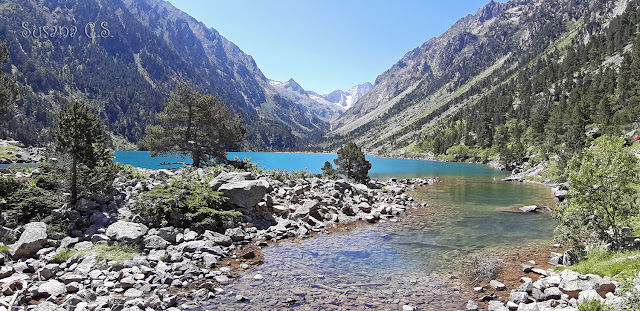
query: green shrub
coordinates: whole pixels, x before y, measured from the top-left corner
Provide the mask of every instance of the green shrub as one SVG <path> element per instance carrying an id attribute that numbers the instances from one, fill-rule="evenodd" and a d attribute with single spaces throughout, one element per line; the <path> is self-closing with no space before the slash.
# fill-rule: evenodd
<path id="1" fill-rule="evenodd" d="M 34 221 L 40 221 L 49 216 L 52 209 L 57 208 L 62 205 L 62 200 L 58 194 L 49 190 L 46 190 L 31 184 L 24 185 L 7 197 L 6 202 L 7 224 L 10 227 L 14 227 Z"/>
<path id="2" fill-rule="evenodd" d="M 618 252 L 608 251 L 598 247 L 597 247 L 590 250 L 586 255 L 586 259 L 568 268 L 572 270 L 582 274 L 596 274 L 602 276 L 608 276 L 622 282 L 628 280 L 632 280 L 635 275 L 640 271 L 640 260 L 639 260 L 633 256 L 640 256 L 640 251 L 626 252 Z M 567 268 L 557 268 L 561 271 Z"/>
<path id="3" fill-rule="evenodd" d="M 174 179 L 166 186 L 156 187 L 149 191 L 145 192 L 142 196 L 134 205 L 132 210 L 142 216 L 154 218 L 158 224 L 169 223 L 176 226 L 183 227 L 188 227 L 199 230 L 217 230 L 236 221 L 242 214 L 236 211 L 228 211 L 222 209 L 225 199 L 220 193 L 211 191 L 208 186 L 194 181 L 186 181 Z M 184 215 L 184 218 L 178 222 L 175 219 L 174 215 Z"/>
<path id="4" fill-rule="evenodd" d="M 106 260 L 109 261 L 115 261 L 121 264 L 125 261 L 133 259 L 135 256 L 140 255 L 139 250 L 135 247 L 127 245 L 101 245 L 95 246 L 88 252 L 98 252 L 98 261 Z"/>
<path id="5" fill-rule="evenodd" d="M 599 300 L 590 300 L 580 303 L 582 304 L 578 304 L 578 310 L 581 311 L 613 311 L 614 309 L 609 306 L 605 305 L 605 303 Z"/>
<path id="6" fill-rule="evenodd" d="M 70 258 L 79 252 L 71 248 L 71 250 L 65 250 L 55 254 L 53 258 L 53 261 L 57 263 L 61 263 L 65 262 Z"/>

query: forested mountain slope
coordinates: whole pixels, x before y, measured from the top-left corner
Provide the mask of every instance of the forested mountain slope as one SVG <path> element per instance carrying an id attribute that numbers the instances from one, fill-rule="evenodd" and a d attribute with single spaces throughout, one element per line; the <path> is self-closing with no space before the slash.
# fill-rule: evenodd
<path id="1" fill-rule="evenodd" d="M 2 120 L 0 135 L 19 139 L 29 144 L 45 142 L 49 139 L 46 128 L 50 125 L 61 104 L 69 100 L 81 100 L 86 102 L 104 118 L 110 132 L 131 142 L 137 142 L 144 134 L 144 127 L 153 122 L 155 113 L 162 109 L 164 99 L 177 84 L 184 82 L 203 92 L 217 94 L 237 113 L 241 114 L 248 128 L 246 149 L 281 150 L 294 148 L 300 143 L 321 135 L 328 129 L 328 124 L 306 113 L 295 104 L 279 95 L 270 85 L 252 58 L 220 34 L 164 1 L 158 0 L 51 0 L 35 1 L 2 0 L 0 4 L 0 40 L 7 40 L 11 61 L 6 69 L 14 73 L 20 86 L 21 93 L 14 112 Z"/>
<path id="2" fill-rule="evenodd" d="M 371 153 L 388 154 L 407 154 L 450 155 L 449 160 L 486 160 L 497 153 L 506 162 L 527 160 L 532 154 L 545 157 L 574 152 L 586 143 L 590 131 L 598 135 L 609 132 L 619 134 L 632 127 L 631 123 L 638 120 L 638 105 L 633 104 L 636 48 L 633 43 L 638 36 L 637 1 L 569 0 L 554 1 L 533 0 L 527 1 L 491 2 L 476 14 L 462 19 L 442 35 L 409 52 L 395 65 L 377 78 L 374 88 L 338 120 L 339 127 L 331 133 L 324 148 L 335 148 L 340 141 L 348 140 L 362 143 Z"/>

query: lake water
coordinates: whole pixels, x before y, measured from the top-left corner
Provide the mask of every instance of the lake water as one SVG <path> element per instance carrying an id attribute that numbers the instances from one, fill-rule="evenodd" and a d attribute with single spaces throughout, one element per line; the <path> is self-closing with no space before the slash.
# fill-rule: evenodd
<path id="1" fill-rule="evenodd" d="M 336 233 L 305 240 L 299 243 L 285 242 L 263 250 L 264 264 L 225 287 L 226 293 L 217 297 L 215 303 L 204 306 L 201 310 L 247 310 L 367 308 L 383 310 L 402 309 L 403 304 L 410 304 L 425 310 L 448 310 L 463 309 L 466 301 L 446 277 L 473 253 L 490 253 L 510 247 L 517 247 L 541 241 L 551 241 L 554 225 L 548 214 L 529 214 L 513 212 L 519 207 L 525 205 L 553 205 L 550 189 L 544 186 L 498 181 L 507 175 L 483 165 L 367 157 L 372 163 L 371 177 L 380 178 L 398 178 L 439 176 L 444 182 L 418 190 L 414 195 L 418 199 L 432 204 L 431 213 L 415 215 L 398 223 L 380 223 L 344 233 Z M 304 169 L 319 173 L 325 161 L 331 161 L 338 156 L 330 154 L 271 153 L 230 153 L 229 157 L 250 158 L 264 168 L 293 170 Z M 162 162 L 190 162 L 187 160 L 149 158 L 148 153 L 121 151 L 115 153 L 117 161 L 142 167 L 155 168 Z M 250 301 L 240 304 L 234 300 L 236 293 L 247 297 Z M 264 278 L 258 281 L 252 277 L 260 273 Z"/>

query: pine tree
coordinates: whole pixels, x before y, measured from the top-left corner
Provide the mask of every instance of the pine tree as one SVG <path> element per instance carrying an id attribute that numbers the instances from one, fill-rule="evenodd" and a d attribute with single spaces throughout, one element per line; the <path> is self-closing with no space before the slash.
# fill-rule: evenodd
<path id="1" fill-rule="evenodd" d="M 321 169 L 323 172 L 323 176 L 328 177 L 333 177 L 336 175 L 336 171 L 333 167 L 331 163 L 332 162 L 326 161 Z"/>
<path id="2" fill-rule="evenodd" d="M 180 153 L 192 157 L 194 167 L 201 167 L 216 161 L 220 163 L 226 162 L 227 151 L 244 139 L 246 132 L 240 115 L 234 118 L 228 106 L 215 95 L 202 94 L 197 91 L 190 91 L 187 86 L 183 85 L 175 89 L 172 95 L 166 102 L 164 110 L 156 116 L 161 125 L 150 126 L 146 129 L 147 135 L 142 142 L 142 146 L 152 151 L 152 156 Z"/>
<path id="3" fill-rule="evenodd" d="M 337 171 L 338 173 L 343 174 L 347 177 L 355 180 L 359 182 L 365 182 L 369 180 L 368 172 L 371 168 L 371 163 L 366 158 L 360 147 L 353 143 L 349 143 L 341 148 L 337 153 L 339 157 L 333 161 L 338 166 Z"/>
<path id="4" fill-rule="evenodd" d="M 55 150 L 62 154 L 68 155 L 71 159 L 71 176 L 70 180 L 71 200 L 72 204 L 77 200 L 78 188 L 77 182 L 78 176 L 78 165 L 84 165 L 91 169 L 110 161 L 111 157 L 109 151 L 106 147 L 106 137 L 103 124 L 97 115 L 91 112 L 87 106 L 78 102 L 74 102 L 65 106 L 59 116 L 56 124 L 52 131 L 53 138 L 55 141 Z"/>
<path id="5" fill-rule="evenodd" d="M 8 112 L 17 94 L 17 90 L 15 86 L 15 82 L 14 78 L 10 75 L 1 70 L 0 71 L 0 116 L 1 116 Z M 0 68 L 4 66 L 9 60 L 9 55 L 7 47 L 5 42 L 0 42 Z"/>

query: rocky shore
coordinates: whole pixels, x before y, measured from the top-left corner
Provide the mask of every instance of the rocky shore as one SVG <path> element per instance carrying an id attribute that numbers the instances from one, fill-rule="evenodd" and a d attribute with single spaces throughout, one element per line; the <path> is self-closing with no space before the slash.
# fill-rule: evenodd
<path id="1" fill-rule="evenodd" d="M 600 301 L 615 310 L 625 310 L 629 305 L 629 298 L 633 295 L 640 295 L 640 275 L 634 279 L 631 290 L 624 291 L 620 288 L 621 284 L 606 277 L 602 277 L 592 274 L 582 274 L 572 271 L 569 267 L 557 273 L 555 267 L 564 266 L 571 263 L 570 256 L 561 253 L 551 252 L 550 259 L 546 266 L 552 266 L 546 269 L 542 268 L 543 264 L 530 260 L 519 265 L 520 272 L 519 284 L 509 287 L 500 280 L 492 280 L 487 284 L 481 284 L 473 289 L 478 298 L 474 300 L 469 300 L 466 306 L 466 310 L 479 310 L 502 311 L 512 310 L 523 311 L 546 311 L 553 310 L 578 311 L 578 305 L 584 302 L 595 300 Z"/>
<path id="2" fill-rule="evenodd" d="M 17 163 L 21 164 L 26 163 L 38 163 L 42 162 L 46 159 L 44 154 L 45 152 L 45 148 L 31 147 L 24 147 L 19 141 L 0 140 L 0 164 L 12 164 Z"/>
<path id="3" fill-rule="evenodd" d="M 357 222 L 396 221 L 410 209 L 425 207 L 423 203 L 416 203 L 406 192 L 418 187 L 430 185 L 439 180 L 430 178 L 381 181 L 374 180 L 366 185 L 344 181 L 315 178 L 279 181 L 272 176 L 240 172 L 222 172 L 214 178 L 211 171 L 182 169 L 178 170 L 138 170 L 146 177 L 129 179 L 122 173 L 113 182 L 115 192 L 82 197 L 75 206 L 67 206 L 51 211 L 54 217 L 68 221 L 70 236 L 49 233 L 44 222 L 32 222 L 14 230 L 0 226 L 0 241 L 8 245 L 0 254 L 0 310 L 174 310 L 206 301 L 224 292 L 224 288 L 237 274 L 232 270 L 249 268 L 242 260 L 259 262 L 260 248 L 284 239 L 303 238 L 322 232 L 328 232 L 332 226 Z M 221 232 L 206 231 L 198 232 L 188 228 L 154 227 L 150 221 L 133 213 L 131 208 L 144 192 L 194 174 L 213 191 L 222 192 L 234 207 L 244 215 L 241 222 Z"/>

